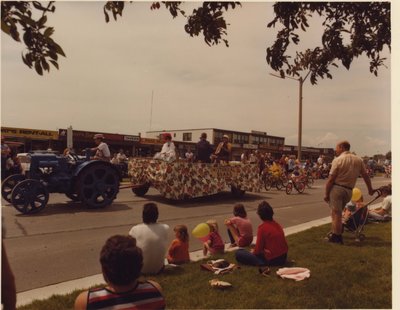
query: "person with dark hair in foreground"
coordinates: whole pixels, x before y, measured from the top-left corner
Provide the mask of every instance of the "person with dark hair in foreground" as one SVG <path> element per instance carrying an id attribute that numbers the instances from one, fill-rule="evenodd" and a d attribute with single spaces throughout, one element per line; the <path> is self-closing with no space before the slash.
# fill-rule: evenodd
<path id="1" fill-rule="evenodd" d="M 152 281 L 138 282 L 141 271 L 143 258 L 141 249 L 136 246 L 136 240 L 130 236 L 115 235 L 108 239 L 102 249 L 100 255 L 100 260 L 103 276 L 108 286 L 98 288 L 90 289 L 81 293 L 75 300 L 75 310 L 94 309 L 165 309 L 165 300 L 162 294 L 160 285 L 156 282 Z"/>
<path id="2" fill-rule="evenodd" d="M 129 235 L 137 239 L 137 246 L 141 248 L 143 252 L 143 263 L 142 274 L 157 274 L 163 270 L 164 266 L 164 260 L 167 252 L 168 242 L 168 236 L 169 226 L 166 224 L 157 223 L 159 212 L 156 203 L 144 203 L 142 217 L 144 223 L 133 226 L 129 232 Z"/>
<path id="3" fill-rule="evenodd" d="M 257 213 L 263 222 L 262 224 L 258 226 L 256 244 L 254 249 L 250 252 L 244 249 L 237 250 L 235 254 L 236 260 L 240 263 L 248 265 L 261 266 L 282 265 L 286 263 L 288 250 L 287 242 L 282 228 L 278 223 L 273 220 L 273 210 L 267 201 L 262 201 L 258 206 Z"/>

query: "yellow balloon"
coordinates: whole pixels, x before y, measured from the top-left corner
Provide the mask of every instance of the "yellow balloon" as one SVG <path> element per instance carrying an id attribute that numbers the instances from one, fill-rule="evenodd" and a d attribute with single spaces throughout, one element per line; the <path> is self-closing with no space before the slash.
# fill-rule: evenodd
<path id="1" fill-rule="evenodd" d="M 361 190 L 358 188 L 353 188 L 352 192 L 352 196 L 351 200 L 355 202 L 359 200 L 361 198 L 362 194 Z"/>
<path id="2" fill-rule="evenodd" d="M 193 236 L 197 238 L 201 238 L 207 236 L 209 234 L 210 230 L 209 225 L 205 223 L 200 223 L 194 228 L 192 232 Z"/>

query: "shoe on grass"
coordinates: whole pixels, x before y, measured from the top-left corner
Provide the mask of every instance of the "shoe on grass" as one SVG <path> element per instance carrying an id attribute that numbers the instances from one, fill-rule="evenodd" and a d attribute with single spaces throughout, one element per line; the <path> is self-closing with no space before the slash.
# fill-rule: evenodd
<path id="1" fill-rule="evenodd" d="M 343 244 L 343 242 L 342 235 L 333 234 L 333 233 L 329 236 L 328 242 L 332 243 L 336 243 L 344 245 Z"/>

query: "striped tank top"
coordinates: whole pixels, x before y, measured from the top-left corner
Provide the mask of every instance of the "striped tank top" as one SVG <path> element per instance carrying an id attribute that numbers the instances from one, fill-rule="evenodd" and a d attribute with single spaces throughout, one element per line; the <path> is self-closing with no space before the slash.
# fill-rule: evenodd
<path id="1" fill-rule="evenodd" d="M 87 310 L 100 310 L 98 309 L 108 310 L 119 309 L 117 310 L 150 309 L 165 309 L 165 301 L 160 291 L 152 284 L 148 282 L 144 282 L 142 283 L 138 283 L 137 287 L 128 292 L 120 293 L 115 293 L 106 288 L 98 288 L 89 290 L 87 306 Z"/>

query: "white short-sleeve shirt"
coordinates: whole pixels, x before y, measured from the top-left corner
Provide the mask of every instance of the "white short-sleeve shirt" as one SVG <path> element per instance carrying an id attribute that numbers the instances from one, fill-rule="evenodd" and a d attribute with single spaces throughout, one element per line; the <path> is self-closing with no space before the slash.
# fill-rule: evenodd
<path id="1" fill-rule="evenodd" d="M 109 148 L 107 144 L 103 142 L 101 142 L 97 147 L 97 148 L 101 153 L 103 155 L 98 157 L 110 157 L 110 152 Z"/>
<path id="2" fill-rule="evenodd" d="M 143 255 L 143 264 L 142 273 L 149 274 L 155 274 L 159 272 L 163 267 L 168 245 L 168 236 L 169 226 L 166 224 L 157 223 L 147 224 L 142 223 L 137 225 L 133 226 L 129 233 L 132 237 L 136 238 L 137 246 L 142 249 Z"/>

